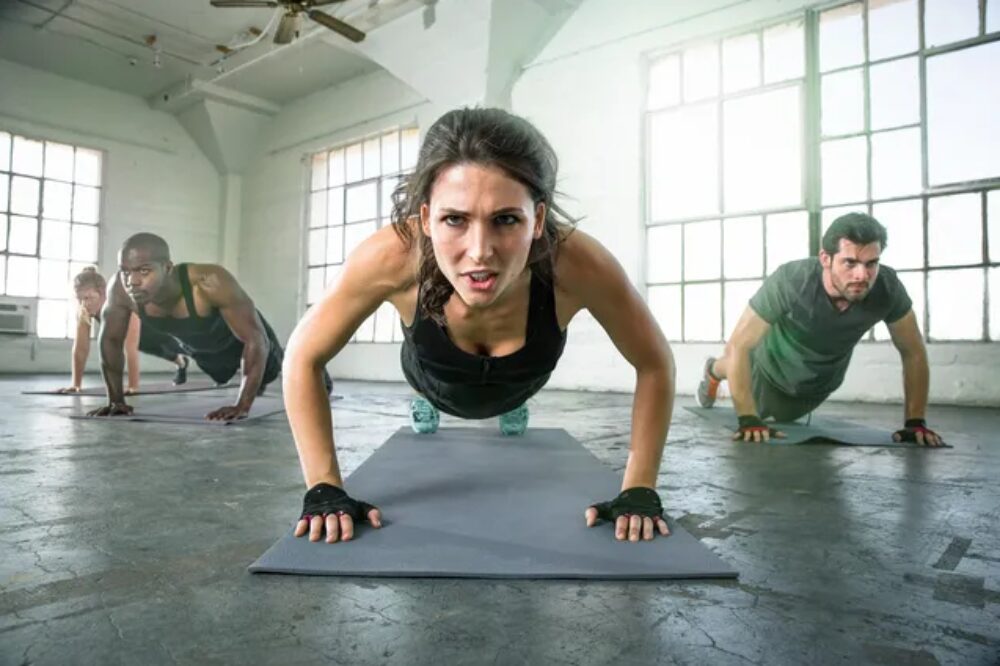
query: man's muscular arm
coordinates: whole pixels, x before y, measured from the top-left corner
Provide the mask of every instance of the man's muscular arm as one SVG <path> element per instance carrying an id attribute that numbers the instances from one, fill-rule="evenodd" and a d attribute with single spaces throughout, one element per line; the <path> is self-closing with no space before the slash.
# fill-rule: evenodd
<path id="1" fill-rule="evenodd" d="M 264 325 L 257 313 L 253 302 L 231 274 L 223 267 L 211 264 L 190 265 L 189 272 L 192 284 L 212 306 L 216 307 L 236 338 L 244 344 L 243 355 L 243 377 L 237 402 L 235 406 L 218 410 L 210 414 L 209 418 L 233 419 L 244 416 L 248 413 L 261 386 L 270 346 Z"/>

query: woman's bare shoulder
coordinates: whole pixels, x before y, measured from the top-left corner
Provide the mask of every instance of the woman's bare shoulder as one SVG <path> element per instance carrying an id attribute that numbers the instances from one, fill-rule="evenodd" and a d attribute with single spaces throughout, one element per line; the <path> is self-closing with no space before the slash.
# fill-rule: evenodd
<path id="1" fill-rule="evenodd" d="M 609 254 L 599 241 L 577 228 L 572 228 L 563 232 L 563 237 L 558 249 L 555 268 L 557 282 L 561 281 L 565 284 L 580 283 L 581 279 L 594 276 L 595 271 L 600 271 Z"/>
<path id="2" fill-rule="evenodd" d="M 380 291 L 394 292 L 406 290 L 416 282 L 419 236 L 415 237 L 409 242 L 401 236 L 391 224 L 376 231 L 354 250 L 348 259 L 345 268 L 360 279 L 370 281 L 372 286 L 378 286 Z"/>

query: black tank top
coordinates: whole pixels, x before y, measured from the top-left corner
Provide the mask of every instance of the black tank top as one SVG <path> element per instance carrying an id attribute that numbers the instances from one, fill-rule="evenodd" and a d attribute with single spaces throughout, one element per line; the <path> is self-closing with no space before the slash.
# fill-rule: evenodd
<path id="1" fill-rule="evenodd" d="M 558 327 L 553 286 L 532 273 L 525 345 L 509 355 L 497 357 L 469 353 L 458 348 L 449 337 L 445 328 L 420 313 L 419 294 L 415 318 L 411 326 L 403 326 L 404 340 L 401 350 L 402 367 L 408 382 L 441 411 L 464 418 L 485 418 L 498 415 L 518 407 L 545 385 L 562 354 L 567 334 Z"/>
<path id="2" fill-rule="evenodd" d="M 147 315 L 143 306 L 138 307 L 138 313 L 143 325 L 176 338 L 193 354 L 215 354 L 234 353 L 238 356 L 242 354 L 243 343 L 233 333 L 217 308 L 213 307 L 210 313 L 204 317 L 198 315 L 188 274 L 188 263 L 181 263 L 176 266 L 184 300 L 189 314 L 187 318 L 155 317 Z"/>

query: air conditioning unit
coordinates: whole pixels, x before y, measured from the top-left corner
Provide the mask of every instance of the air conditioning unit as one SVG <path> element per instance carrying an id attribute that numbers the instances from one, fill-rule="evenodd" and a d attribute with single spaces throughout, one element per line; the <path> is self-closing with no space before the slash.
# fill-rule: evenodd
<path id="1" fill-rule="evenodd" d="M 27 298 L 15 298 L 3 295 L 0 299 L 0 334 L 28 335 L 33 332 L 35 319 L 35 300 Z"/>

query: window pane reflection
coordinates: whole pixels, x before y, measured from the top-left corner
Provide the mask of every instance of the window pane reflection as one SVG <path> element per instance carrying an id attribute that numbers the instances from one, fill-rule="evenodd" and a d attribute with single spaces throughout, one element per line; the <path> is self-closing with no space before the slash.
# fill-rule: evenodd
<path id="1" fill-rule="evenodd" d="M 762 275 L 764 267 L 763 226 L 763 221 L 761 216 L 725 219 L 723 232 L 724 244 L 724 257 L 723 262 L 725 278 L 735 278 L 758 277 Z"/>
<path id="2" fill-rule="evenodd" d="M 872 66 L 870 70 L 871 108 L 871 129 L 876 130 L 918 123 L 920 119 L 919 102 L 920 88 L 918 59 L 914 57 Z"/>
<path id="3" fill-rule="evenodd" d="M 721 320 L 721 286 L 718 282 L 707 284 L 689 284 L 684 287 L 684 340 L 689 341 L 714 341 L 722 339 Z"/>
<path id="4" fill-rule="evenodd" d="M 787 213 L 771 214 L 766 217 L 767 274 L 771 274 L 782 264 L 809 256 L 809 241 L 808 214 L 805 210 Z"/>
<path id="5" fill-rule="evenodd" d="M 822 198 L 823 204 L 832 204 L 861 201 L 867 198 L 867 140 L 864 136 L 823 142 L 821 149 Z"/>
<path id="6" fill-rule="evenodd" d="M 683 107 L 675 111 L 654 114 L 650 119 L 650 198 L 652 220 L 667 220 L 716 213 L 719 207 L 718 176 L 718 133 L 717 106 L 712 104 Z"/>
<path id="7" fill-rule="evenodd" d="M 751 95 L 724 102 L 724 163 L 725 207 L 728 212 L 754 210 L 799 205 L 802 198 L 802 161 L 801 98 L 798 85 Z M 762 168 L 761 155 L 766 155 L 766 168 Z"/>
<path id="8" fill-rule="evenodd" d="M 883 203 L 874 205 L 872 214 L 887 230 L 888 244 L 881 257 L 882 264 L 898 269 L 911 269 L 922 268 L 924 264 L 923 223 L 923 205 L 920 199 Z"/>
<path id="9" fill-rule="evenodd" d="M 928 202 L 928 244 L 929 262 L 931 266 L 941 266 L 977 263 L 982 262 L 982 225 L 980 195 L 975 193 L 969 193 L 950 196 L 932 197 Z"/>
<path id="10" fill-rule="evenodd" d="M 681 281 L 682 231 L 682 225 L 669 225 L 648 228 L 647 241 L 646 278 L 648 283 L 673 282 Z"/>
<path id="11" fill-rule="evenodd" d="M 828 136 L 856 133 L 864 130 L 864 92 L 862 70 L 858 68 L 822 76 L 821 90 L 822 108 L 821 114 L 823 135 Z"/>
<path id="12" fill-rule="evenodd" d="M 820 16 L 819 55 L 820 71 L 827 71 L 861 63 L 864 59 L 863 27 L 862 16 L 862 3 L 855 3 L 823 12 Z"/>
<path id="13" fill-rule="evenodd" d="M 928 276 L 928 296 L 930 320 L 929 337 L 938 340 L 977 340 L 983 338 L 984 270 L 980 268 L 968 269 L 931 271 Z"/>
<path id="14" fill-rule="evenodd" d="M 684 276 L 686 280 L 716 279 L 721 276 L 721 228 L 718 220 L 684 224 Z"/>
<path id="15" fill-rule="evenodd" d="M 1000 121 L 1000 86 L 996 85 L 1000 55 L 1000 41 L 927 58 L 927 116 L 929 181 L 933 185 L 1000 177 Z"/>
<path id="16" fill-rule="evenodd" d="M 868 0 L 869 57 L 873 60 L 914 52 L 919 46 L 918 0 Z"/>

